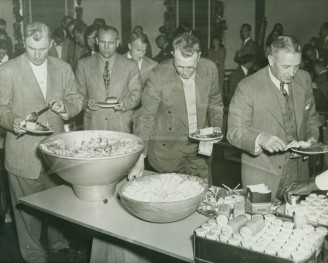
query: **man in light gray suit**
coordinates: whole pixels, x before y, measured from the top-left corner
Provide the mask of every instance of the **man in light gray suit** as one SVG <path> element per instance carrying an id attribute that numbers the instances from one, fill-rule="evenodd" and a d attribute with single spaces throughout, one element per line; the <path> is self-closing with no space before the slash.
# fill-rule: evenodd
<path id="1" fill-rule="evenodd" d="M 55 133 L 64 132 L 64 119 L 68 119 L 79 113 L 82 107 L 82 98 L 77 92 L 74 82 L 74 75 L 68 63 L 47 55 L 52 44 L 51 34 L 48 27 L 41 23 L 36 22 L 27 25 L 24 34 L 25 54 L 11 60 L 0 66 L 0 126 L 7 130 L 7 134 L 5 146 L 5 166 L 9 174 L 10 190 L 20 250 L 25 261 L 33 263 L 39 262 L 43 263 L 47 262 L 47 254 L 40 243 L 41 227 L 40 219 L 26 210 L 18 209 L 17 204 L 19 198 L 44 190 L 55 185 L 50 176 L 50 171 L 42 164 L 43 159 L 38 150 L 38 145 L 47 135 L 30 133 L 22 134 L 22 122 L 31 112 L 36 112 L 50 104 L 51 110 L 38 117 L 38 122 L 51 127 Z M 48 249 L 57 250 L 68 248 L 68 243 L 59 232 L 51 228 L 48 232 Z"/>
<path id="2" fill-rule="evenodd" d="M 140 71 L 141 79 L 142 83 L 142 87 L 144 87 L 149 74 L 153 67 L 155 67 L 158 63 L 155 61 L 145 56 L 148 44 L 149 44 L 148 39 L 148 38 L 144 33 L 140 32 L 136 32 L 131 34 L 130 39 L 128 45 L 129 50 L 126 54 L 128 58 L 132 59 L 138 63 L 138 67 Z"/>
<path id="3" fill-rule="evenodd" d="M 77 67 L 76 74 L 77 86 L 79 91 L 84 97 L 84 129 L 90 130 L 99 129 L 132 133 L 132 122 L 133 110 L 140 105 L 142 89 L 140 75 L 137 63 L 134 61 L 116 53 L 116 50 L 119 44 L 118 33 L 117 29 L 106 25 L 99 28 L 97 41 L 99 48 L 99 53 L 95 55 L 80 59 Z M 114 97 L 118 98 L 119 105 L 112 108 L 102 107 L 96 102 L 104 102 L 107 97 Z"/>
<path id="4" fill-rule="evenodd" d="M 310 75 L 304 71 L 298 69 L 301 62 L 301 51 L 299 43 L 293 36 L 281 36 L 272 43 L 272 53 L 268 56 L 269 66 L 260 70 L 256 73 L 240 82 L 230 104 L 227 137 L 231 143 L 245 151 L 242 155 L 242 183 L 244 188 L 248 185 L 264 183 L 272 190 L 272 198 L 282 199 L 284 190 L 290 183 L 296 180 L 305 180 L 309 179 L 308 161 L 293 155 L 290 151 L 286 151 L 286 145 L 293 140 L 302 141 L 316 141 L 319 136 L 319 122 L 312 92 Z"/>

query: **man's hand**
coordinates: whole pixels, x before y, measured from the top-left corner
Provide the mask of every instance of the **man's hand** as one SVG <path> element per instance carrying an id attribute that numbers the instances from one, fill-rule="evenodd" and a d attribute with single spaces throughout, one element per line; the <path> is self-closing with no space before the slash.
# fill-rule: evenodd
<path id="1" fill-rule="evenodd" d="M 286 143 L 276 136 L 271 135 L 267 134 L 261 134 L 261 135 L 259 138 L 259 146 L 260 146 L 265 150 L 270 152 L 271 153 L 283 151 L 287 150 L 286 149 Z"/>
<path id="2" fill-rule="evenodd" d="M 311 143 L 312 144 L 316 143 L 318 141 L 314 138 L 312 137 L 308 139 L 307 142 Z"/>
<path id="3" fill-rule="evenodd" d="M 310 193 L 315 190 L 318 190 L 318 188 L 315 183 L 315 181 L 313 178 L 311 181 L 305 182 L 294 182 L 287 186 L 285 190 L 284 197 L 285 201 L 291 204 L 291 196 L 294 195 L 306 195 Z"/>
<path id="4" fill-rule="evenodd" d="M 141 157 L 140 155 L 139 159 L 128 175 L 128 180 L 132 180 L 136 178 L 141 177 L 143 174 L 144 168 L 144 164 L 145 154 L 141 154 Z"/>
<path id="5" fill-rule="evenodd" d="M 51 110 L 56 113 L 59 114 L 63 114 L 67 113 L 67 111 L 64 103 L 65 102 L 61 101 L 54 100 L 49 103 L 51 106 Z"/>
<path id="6" fill-rule="evenodd" d="M 87 104 L 88 109 L 92 111 L 96 111 L 100 109 L 101 109 L 101 107 L 96 105 L 96 103 L 94 99 L 88 99 L 88 106 Z"/>
<path id="7" fill-rule="evenodd" d="M 119 99 L 119 104 L 113 107 L 115 108 L 112 108 L 116 111 L 119 111 L 124 110 L 124 105 L 122 101 L 120 100 Z"/>
<path id="8" fill-rule="evenodd" d="M 20 119 L 22 118 L 15 118 L 13 124 L 13 130 L 15 134 L 19 137 L 25 134 L 26 132 L 26 131 L 20 128 L 22 126 L 27 123 L 25 122 L 27 121 Z"/>

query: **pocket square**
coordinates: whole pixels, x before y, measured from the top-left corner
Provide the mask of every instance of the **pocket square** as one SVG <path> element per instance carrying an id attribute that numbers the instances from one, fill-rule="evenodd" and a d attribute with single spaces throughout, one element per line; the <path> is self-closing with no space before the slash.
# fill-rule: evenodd
<path id="1" fill-rule="evenodd" d="M 310 103 L 309 103 L 305 106 L 305 110 L 308 110 L 310 107 Z"/>

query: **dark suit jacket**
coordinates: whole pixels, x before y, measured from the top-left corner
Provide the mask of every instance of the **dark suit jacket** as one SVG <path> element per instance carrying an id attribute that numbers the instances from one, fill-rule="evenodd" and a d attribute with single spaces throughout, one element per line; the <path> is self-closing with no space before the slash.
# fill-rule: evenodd
<path id="1" fill-rule="evenodd" d="M 242 181 L 244 189 L 248 185 L 261 183 L 265 183 L 272 191 L 272 196 L 274 199 L 284 166 L 289 157 L 290 152 L 284 152 L 273 154 L 263 151 L 255 152 L 255 142 L 258 135 L 264 133 L 275 135 L 287 143 L 286 130 L 285 130 L 282 111 L 274 89 L 278 89 L 274 85 L 270 78 L 268 66 L 240 82 L 231 101 L 229 110 L 227 139 L 235 146 L 245 151 L 242 155 Z M 311 137 L 318 139 L 319 135 L 319 128 L 320 123 L 315 108 L 314 99 L 312 93 L 310 74 L 302 70 L 298 70 L 294 78 L 289 86 L 293 93 L 298 141 L 305 141 Z M 302 161 L 302 158 L 298 158 L 299 172 L 299 180 L 307 180 L 309 176 L 308 171 L 308 163 Z"/>
<path id="2" fill-rule="evenodd" d="M 241 61 L 240 62 L 241 57 L 247 54 L 251 54 L 255 56 L 257 52 L 257 46 L 253 39 L 249 39 L 236 53 L 234 58 L 235 62 L 239 64 Z"/>
<path id="3" fill-rule="evenodd" d="M 246 77 L 246 76 L 241 66 L 239 65 L 236 69 L 232 71 L 230 77 L 229 75 L 228 96 L 228 104 L 229 104 L 233 96 L 237 86 L 240 81 Z"/>
<path id="4" fill-rule="evenodd" d="M 52 100 L 63 100 L 66 106 L 70 118 L 79 113 L 82 107 L 82 98 L 77 92 L 74 80 L 74 75 L 69 65 L 61 60 L 48 56 L 47 98 L 45 100 L 27 58 L 25 54 L 20 56 L 7 62 L 0 66 L 0 124 L 3 128 L 8 129 L 5 146 L 5 164 L 7 171 L 16 175 L 31 179 L 37 179 L 40 173 L 43 159 L 38 150 L 38 144 L 47 136 L 27 134 L 17 139 L 17 136 L 13 134 L 13 122 L 15 118 L 20 118 L 24 119 L 29 113 L 38 111 L 46 106 Z M 44 124 L 48 124 L 57 133 L 64 132 L 64 122 L 59 115 L 51 111 L 47 111 L 38 118 L 38 121 Z"/>
<path id="5" fill-rule="evenodd" d="M 125 106 L 125 110 L 116 112 L 111 108 L 105 108 L 95 111 L 91 111 L 86 107 L 88 99 L 93 99 L 97 102 L 104 101 L 107 95 L 103 79 L 103 73 L 104 69 L 101 65 L 100 60 L 100 54 L 99 54 L 79 59 L 76 74 L 77 88 L 84 97 L 84 107 L 85 111 L 84 118 L 84 128 L 87 130 L 91 130 L 100 129 L 118 131 L 132 133 L 132 122 L 133 110 L 140 105 L 142 89 L 140 75 L 137 63 L 123 55 L 116 54 L 111 76 L 109 92 L 109 96 L 113 96 L 122 100 Z"/>
<path id="6" fill-rule="evenodd" d="M 150 163 L 156 170 L 169 172 L 176 171 L 179 163 L 181 159 L 197 151 L 198 142 L 189 142 L 188 137 L 189 132 L 187 111 L 183 86 L 182 82 L 174 67 L 172 60 L 167 60 L 154 68 L 150 73 L 142 98 L 142 107 L 135 113 L 134 122 L 134 133 L 144 139 L 147 148 L 148 147 L 147 155 Z M 197 120 L 198 128 L 203 128 L 209 126 L 222 127 L 223 106 L 218 81 L 218 77 L 216 65 L 211 60 L 200 58 L 195 75 L 195 81 L 197 109 Z"/>

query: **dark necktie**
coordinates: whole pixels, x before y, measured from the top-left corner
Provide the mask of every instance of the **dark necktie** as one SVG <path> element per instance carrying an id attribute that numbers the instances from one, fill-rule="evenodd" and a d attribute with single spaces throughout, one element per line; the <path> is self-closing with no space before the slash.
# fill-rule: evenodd
<path id="1" fill-rule="evenodd" d="M 106 94 L 108 98 L 109 92 L 110 79 L 109 68 L 109 63 L 107 60 L 105 66 L 103 76 L 103 78 L 106 91 Z"/>
<path id="2" fill-rule="evenodd" d="M 280 82 L 280 90 L 283 96 L 287 99 L 288 99 L 288 93 L 284 88 L 284 84 L 286 83 Z"/>

